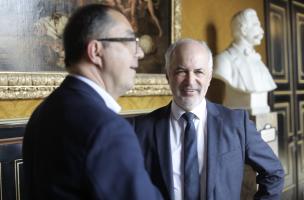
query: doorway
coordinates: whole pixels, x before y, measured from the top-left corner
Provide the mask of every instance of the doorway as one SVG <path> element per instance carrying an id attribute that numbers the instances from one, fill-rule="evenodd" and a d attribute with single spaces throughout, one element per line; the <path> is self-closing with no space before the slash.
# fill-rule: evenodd
<path id="1" fill-rule="evenodd" d="M 285 171 L 285 182 L 282 200 L 304 200 L 304 54 L 304 0 L 265 0 L 265 6 L 267 49 L 268 67 L 278 87 L 270 96 L 270 104 L 273 111 L 277 112 L 278 116 L 278 129 L 279 151 L 279 156 Z"/>

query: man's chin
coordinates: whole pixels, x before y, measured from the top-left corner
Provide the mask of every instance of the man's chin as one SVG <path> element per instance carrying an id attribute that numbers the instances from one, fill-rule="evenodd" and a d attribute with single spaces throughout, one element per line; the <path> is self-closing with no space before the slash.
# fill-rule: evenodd
<path id="1" fill-rule="evenodd" d="M 182 105 L 180 105 L 184 110 L 189 111 L 193 110 L 199 103 L 195 100 L 190 100 L 187 98 L 183 98 L 183 99 L 180 104 Z"/>
<path id="2" fill-rule="evenodd" d="M 127 83 L 125 84 L 122 90 L 122 95 L 123 95 L 129 91 L 130 90 L 134 88 L 134 82 L 136 81 L 131 81 L 133 82 Z"/>
<path id="3" fill-rule="evenodd" d="M 126 88 L 126 92 L 127 92 L 132 89 L 134 88 L 134 81 L 133 83 L 128 85 Z"/>
<path id="4" fill-rule="evenodd" d="M 198 96 L 198 91 L 196 90 L 187 90 L 189 91 L 185 91 L 181 92 L 182 97 L 185 98 L 194 98 L 197 94 Z"/>
<path id="5" fill-rule="evenodd" d="M 254 41 L 254 46 L 260 45 L 261 44 L 261 40 L 258 40 Z"/>

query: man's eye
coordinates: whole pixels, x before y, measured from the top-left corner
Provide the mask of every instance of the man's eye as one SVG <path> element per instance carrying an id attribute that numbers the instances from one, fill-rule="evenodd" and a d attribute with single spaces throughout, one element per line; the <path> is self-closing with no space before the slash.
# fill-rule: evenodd
<path id="1" fill-rule="evenodd" d="M 201 70 L 198 70 L 194 72 L 196 73 L 194 74 L 203 75 L 205 74 L 205 72 Z"/>
<path id="2" fill-rule="evenodd" d="M 177 70 L 176 69 L 175 74 L 180 75 L 185 75 L 186 73 L 186 71 L 182 70 Z"/>

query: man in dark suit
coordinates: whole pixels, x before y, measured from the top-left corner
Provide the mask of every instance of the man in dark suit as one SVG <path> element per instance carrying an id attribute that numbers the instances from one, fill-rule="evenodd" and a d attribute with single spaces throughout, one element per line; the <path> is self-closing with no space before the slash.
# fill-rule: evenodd
<path id="1" fill-rule="evenodd" d="M 254 199 L 266 199 L 279 200 L 283 185 L 284 172 L 280 162 L 267 144 L 262 140 L 253 123 L 248 118 L 248 114 L 243 110 L 232 110 L 210 102 L 205 97 L 212 75 L 212 57 L 211 52 L 205 43 L 190 39 L 183 39 L 170 46 L 166 54 L 166 75 L 173 94 L 173 99 L 171 103 L 146 115 L 136 117 L 130 120 L 134 126 L 144 154 L 146 167 L 154 184 L 158 186 L 165 199 L 178 200 L 196 200 L 200 199 L 217 200 L 240 200 L 240 193 L 243 176 L 244 163 L 249 164 L 257 173 L 257 181 L 259 187 Z"/>
<path id="2" fill-rule="evenodd" d="M 38 106 L 32 115 L 26 128 L 23 146 L 24 169 L 26 196 L 29 200 L 64 199 L 81 199 L 85 200 L 94 199 L 112 200 L 135 199 L 141 200 L 146 199 L 161 199 L 160 194 L 152 184 L 145 169 L 140 147 L 135 134 L 129 123 L 117 114 L 120 108 L 115 99 L 132 87 L 138 64 L 138 59 L 143 57 L 142 49 L 138 45 L 138 41 L 129 23 L 121 13 L 109 7 L 98 4 L 94 4 L 81 8 L 73 14 L 65 28 L 64 33 L 65 64 L 69 74 L 60 86 Z"/>

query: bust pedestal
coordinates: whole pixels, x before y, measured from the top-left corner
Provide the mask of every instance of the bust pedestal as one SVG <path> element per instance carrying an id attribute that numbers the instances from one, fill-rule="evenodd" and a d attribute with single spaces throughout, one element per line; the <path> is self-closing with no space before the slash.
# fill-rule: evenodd
<path id="1" fill-rule="evenodd" d="M 264 140 L 272 149 L 277 156 L 278 156 L 278 148 L 277 127 L 277 113 L 273 112 L 270 113 L 260 114 L 253 116 L 251 116 L 251 118 L 255 123 L 257 129 L 261 134 L 261 135 Z M 243 186 L 242 184 L 241 199 L 244 200 L 251 200 L 253 199 L 253 195 L 255 194 L 257 190 L 256 183 L 256 172 L 249 166 L 245 165 L 244 173 Z"/>
<path id="2" fill-rule="evenodd" d="M 241 108 L 247 110 L 252 115 L 257 115 L 263 113 L 269 113 L 270 109 L 267 103 L 267 92 L 251 93 L 247 93 L 239 91 L 226 84 L 225 89 L 225 93 L 223 101 L 223 105 L 230 108 Z"/>

